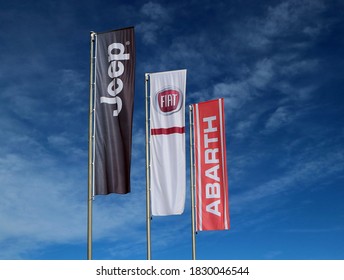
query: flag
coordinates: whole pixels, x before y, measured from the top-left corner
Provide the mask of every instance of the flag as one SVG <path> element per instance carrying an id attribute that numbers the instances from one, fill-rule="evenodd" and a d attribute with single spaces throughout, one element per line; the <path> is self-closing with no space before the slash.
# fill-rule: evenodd
<path id="1" fill-rule="evenodd" d="M 95 118 L 94 185 L 94 195 L 114 193 L 123 194 L 130 192 L 130 175 L 132 132 L 132 126 L 134 91 L 135 69 L 135 52 L 134 27 L 103 33 L 98 33 L 96 37 L 95 90 Z"/>
<path id="2" fill-rule="evenodd" d="M 151 190 L 151 207 L 152 215 L 158 216 L 182 214 L 184 210 L 185 200 L 186 180 L 185 161 L 185 102 L 186 80 L 186 70 L 180 70 L 176 71 L 164 72 L 150 74 L 150 168 Z"/>
<path id="3" fill-rule="evenodd" d="M 193 105 L 194 133 L 195 149 L 194 147 L 195 162 L 196 198 L 196 225 L 197 231 L 210 230 L 222 230 L 229 229 L 228 180 L 226 158 L 226 143 L 225 130 L 224 107 L 224 98 L 200 103 Z"/>

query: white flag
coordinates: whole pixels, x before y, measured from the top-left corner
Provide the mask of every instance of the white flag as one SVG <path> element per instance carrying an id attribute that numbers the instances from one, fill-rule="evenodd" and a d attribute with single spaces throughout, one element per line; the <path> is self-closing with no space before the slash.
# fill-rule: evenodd
<path id="1" fill-rule="evenodd" d="M 150 151 L 151 205 L 152 215 L 158 216 L 182 214 L 184 210 L 185 200 L 186 181 L 185 154 L 185 102 L 186 80 L 186 70 L 179 70 L 177 71 L 163 72 L 150 74 Z"/>

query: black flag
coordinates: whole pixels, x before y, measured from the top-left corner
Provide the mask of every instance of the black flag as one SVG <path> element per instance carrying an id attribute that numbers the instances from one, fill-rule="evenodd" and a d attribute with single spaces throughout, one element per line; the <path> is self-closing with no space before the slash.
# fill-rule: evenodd
<path id="1" fill-rule="evenodd" d="M 95 95 L 95 146 L 94 169 L 94 195 L 114 193 L 123 194 L 130 192 L 130 175 L 132 132 L 133 106 L 134 100 L 135 56 L 134 27 L 103 33 L 98 33 L 96 38 Z"/>

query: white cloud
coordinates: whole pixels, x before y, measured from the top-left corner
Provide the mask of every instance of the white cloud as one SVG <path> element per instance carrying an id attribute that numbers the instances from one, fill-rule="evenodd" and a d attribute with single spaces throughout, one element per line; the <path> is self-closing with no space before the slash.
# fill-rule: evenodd
<path id="1" fill-rule="evenodd" d="M 71 145 L 71 140 L 63 134 L 58 134 L 60 135 L 52 135 L 48 137 L 48 141 L 52 146 L 59 147 L 63 149 L 67 146 Z"/>
<path id="2" fill-rule="evenodd" d="M 293 119 L 294 117 L 292 113 L 288 108 L 284 107 L 278 107 L 272 114 L 269 119 L 268 119 L 266 124 L 265 127 L 267 130 L 272 131 L 277 129 L 283 125 L 290 123 Z"/>
<path id="3" fill-rule="evenodd" d="M 143 22 L 139 24 L 136 27 L 137 32 L 142 33 L 144 43 L 148 45 L 151 44 L 153 44 L 157 42 L 158 33 L 159 29 L 159 25 L 153 22 Z"/>
<path id="4" fill-rule="evenodd" d="M 291 61 L 284 65 L 285 61 L 283 61 L 282 60 L 280 69 L 281 74 L 286 75 L 289 77 L 291 76 L 295 76 L 299 74 L 308 73 L 313 72 L 318 69 L 319 65 L 319 61 L 316 59 L 302 59 L 298 58 L 294 61 Z"/>
<path id="5" fill-rule="evenodd" d="M 234 37 L 239 42 L 238 46 L 261 52 L 270 51 L 272 47 L 277 46 L 278 48 L 280 43 L 284 44 L 284 49 L 289 49 L 297 46 L 305 48 L 309 47 L 312 43 L 309 39 L 313 40 L 319 34 L 323 24 L 321 20 L 314 21 L 313 18 L 318 18 L 325 9 L 325 4 L 321 1 L 316 0 L 312 1 L 307 0 L 303 1 L 287 0 L 276 5 L 268 7 L 264 16 L 251 18 L 235 26 Z M 281 38 L 291 38 L 292 36 L 297 35 L 308 35 L 303 37 L 297 36 L 294 37 L 300 39 L 296 41 L 289 41 L 287 45 Z"/>
<path id="6" fill-rule="evenodd" d="M 281 198 L 283 193 L 287 192 L 291 195 L 296 192 L 306 189 L 313 186 L 313 182 L 318 182 L 325 178 L 329 178 L 343 172 L 344 168 L 343 160 L 344 156 L 343 152 L 335 149 L 331 151 L 324 153 L 324 151 L 314 151 L 312 158 L 304 155 L 299 157 L 299 159 L 293 158 L 293 165 L 283 174 L 275 176 L 272 174 L 271 179 L 237 195 L 232 196 L 232 207 L 235 212 L 240 212 L 253 203 L 256 204 L 263 199 L 268 199 L 268 203 L 261 204 L 263 211 L 272 204 L 279 203 L 283 203 L 277 198 Z"/>
<path id="7" fill-rule="evenodd" d="M 262 90 L 270 84 L 272 83 L 275 75 L 273 68 L 274 62 L 268 59 L 263 59 L 257 61 L 252 68 L 252 70 L 248 71 L 247 75 L 240 80 L 229 83 L 219 83 L 214 86 L 213 93 L 215 97 L 225 97 L 225 105 L 229 112 L 233 114 L 238 111 L 245 105 L 250 102 L 254 100 L 260 95 L 258 90 Z"/>
<path id="8" fill-rule="evenodd" d="M 214 96 L 217 97 L 225 97 L 225 105 L 228 110 L 232 111 L 240 108 L 247 102 L 252 98 L 251 88 L 250 88 L 249 84 L 244 81 L 226 84 L 228 83 L 220 83 L 215 85 L 214 88 Z"/>
<path id="9" fill-rule="evenodd" d="M 81 104 L 80 100 L 84 101 L 79 97 L 88 91 L 87 85 L 88 77 L 85 77 L 75 70 L 71 69 L 63 69 L 59 71 L 60 79 L 55 81 L 58 82 L 58 92 L 57 99 L 61 99 L 65 103 L 70 103 L 74 104 L 76 110 Z"/>
<path id="10" fill-rule="evenodd" d="M 143 38 L 143 42 L 148 45 L 157 43 L 159 34 L 163 28 L 164 24 L 170 21 L 170 12 L 164 7 L 158 3 L 149 2 L 141 6 L 140 13 L 143 17 L 143 19 L 140 23 L 136 25 L 137 32 L 142 34 Z"/>
<path id="11" fill-rule="evenodd" d="M 58 158 L 45 154 L 36 159 L 30 159 L 17 154 L 9 154 L 0 160 L 0 179 L 6 188 L 2 189 L 3 203 L 0 204 L 0 222 L 2 226 L 0 230 L 0 245 L 2 249 L 0 258 L 11 259 L 25 258 L 30 251 L 39 249 L 43 246 L 72 243 L 77 244 L 86 244 L 86 214 L 87 164 L 86 160 L 76 165 L 64 161 L 62 157 Z M 106 238 L 114 241 L 122 237 L 112 234 L 118 231 L 131 232 L 130 227 L 136 227 L 143 226 L 145 222 L 142 214 L 145 210 L 144 201 L 145 185 L 141 178 L 140 185 L 134 178 L 132 188 L 132 193 L 124 196 L 113 195 L 96 197 L 93 208 L 94 214 L 93 222 L 94 234 L 94 242 Z M 134 240 L 138 237 L 127 234 L 127 238 Z M 12 242 L 12 246 L 7 246 L 8 242 Z M 64 139 L 61 144 L 65 145 Z M 20 241 L 25 239 L 24 244 Z"/>
<path id="12" fill-rule="evenodd" d="M 265 59 L 258 61 L 255 66 L 255 68 L 252 72 L 251 77 L 249 77 L 248 81 L 250 85 L 254 88 L 256 88 L 261 89 L 265 87 L 270 83 L 274 76 L 274 71 L 273 66 L 274 68 L 274 62 L 269 59 Z"/>
<path id="13" fill-rule="evenodd" d="M 243 119 L 238 121 L 236 124 L 232 133 L 233 135 L 234 136 L 238 138 L 243 138 L 247 137 L 248 133 L 251 133 L 249 132 L 253 131 L 253 127 L 256 123 L 257 124 L 259 117 L 260 113 L 259 111 L 247 115 L 245 119 L 244 117 Z"/>
<path id="14" fill-rule="evenodd" d="M 169 15 L 167 9 L 158 3 L 151 2 L 147 2 L 149 3 L 144 4 L 141 9 L 141 13 L 146 16 L 153 20 L 161 20 L 165 21 L 168 19 Z"/>

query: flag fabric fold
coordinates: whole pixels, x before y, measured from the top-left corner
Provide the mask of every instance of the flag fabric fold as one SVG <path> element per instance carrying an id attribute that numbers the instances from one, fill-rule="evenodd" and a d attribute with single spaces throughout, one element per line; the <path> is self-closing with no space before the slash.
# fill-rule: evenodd
<path id="1" fill-rule="evenodd" d="M 228 192 L 228 180 L 226 158 L 226 144 L 225 129 L 224 106 L 224 98 L 203 102 L 193 105 L 194 135 L 195 148 L 194 146 L 195 164 L 196 200 L 196 231 L 213 230 L 225 230 L 230 228 L 229 219 Z"/>
<path id="2" fill-rule="evenodd" d="M 95 86 L 95 112 L 94 177 L 94 195 L 107 194 L 111 193 L 124 194 L 130 192 L 130 175 L 133 113 L 135 68 L 135 48 L 134 27 L 128 28 L 97 34 L 96 39 Z"/>
<path id="3" fill-rule="evenodd" d="M 150 163 L 151 211 L 153 216 L 177 215 L 182 214 L 184 210 L 185 200 L 186 180 L 185 161 L 185 102 L 186 80 L 186 70 L 177 70 L 150 74 Z"/>

